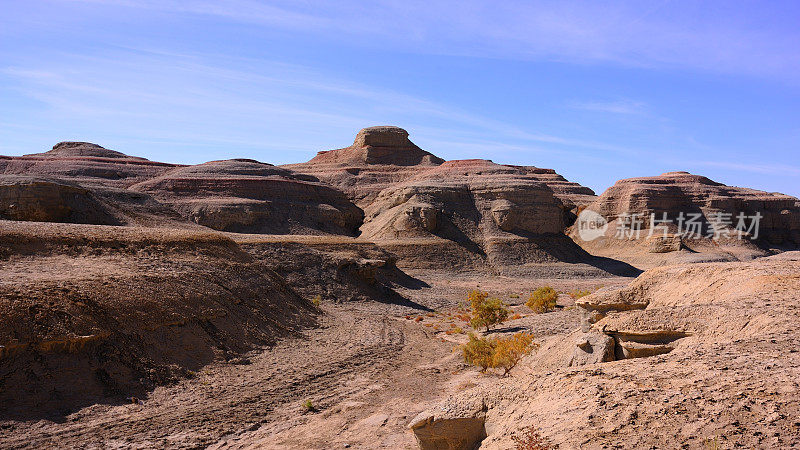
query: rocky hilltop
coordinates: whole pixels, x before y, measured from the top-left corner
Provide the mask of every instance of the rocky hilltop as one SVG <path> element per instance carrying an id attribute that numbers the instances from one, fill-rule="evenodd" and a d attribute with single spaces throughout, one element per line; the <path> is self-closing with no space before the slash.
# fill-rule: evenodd
<path id="1" fill-rule="evenodd" d="M 215 161 L 193 166 L 176 168 L 160 176 L 130 187 L 132 191 L 145 192 L 176 210 L 187 220 L 216 230 L 238 232 L 274 234 L 311 234 L 324 233 L 353 235 L 362 223 L 363 212 L 348 200 L 342 192 L 319 182 L 316 178 L 295 173 L 289 170 L 253 160 L 238 160 Z"/>
<path id="2" fill-rule="evenodd" d="M 378 192 L 392 184 L 409 178 L 420 171 L 442 164 L 443 160 L 420 148 L 409 140 L 407 131 L 397 127 L 385 126 L 364 128 L 359 131 L 352 145 L 345 148 L 319 152 L 317 156 L 305 163 L 285 165 L 287 169 L 312 175 L 320 180 L 345 192 L 356 204 L 362 208 L 374 199 Z"/>
<path id="3" fill-rule="evenodd" d="M 744 259 L 765 255 L 763 248 L 776 247 L 795 248 L 800 242 L 800 200 L 791 196 L 726 185 L 712 181 L 706 177 L 685 172 L 671 172 L 656 176 L 625 179 L 618 182 L 585 208 L 599 214 L 608 221 L 608 228 L 603 237 L 588 241 L 582 239 L 575 228 L 569 233 L 590 253 L 622 259 L 635 264 L 646 265 L 650 262 L 677 262 Z"/>

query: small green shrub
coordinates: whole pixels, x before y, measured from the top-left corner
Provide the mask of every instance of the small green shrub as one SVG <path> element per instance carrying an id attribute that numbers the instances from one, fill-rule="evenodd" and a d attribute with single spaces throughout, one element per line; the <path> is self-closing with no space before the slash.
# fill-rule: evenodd
<path id="1" fill-rule="evenodd" d="M 471 310 L 470 324 L 474 329 L 485 327 L 487 331 L 493 326 L 501 323 L 507 319 L 510 314 L 510 310 L 506 306 L 499 298 L 489 298 L 488 293 L 475 290 L 468 295 L 468 300 Z"/>
<path id="2" fill-rule="evenodd" d="M 314 412 L 318 409 L 314 406 L 311 400 L 307 399 L 303 403 L 304 412 L 308 413 L 310 412 Z"/>
<path id="3" fill-rule="evenodd" d="M 558 296 L 558 293 L 550 286 L 537 288 L 531 295 L 526 303 L 527 306 L 536 313 L 546 313 L 555 309 Z"/>

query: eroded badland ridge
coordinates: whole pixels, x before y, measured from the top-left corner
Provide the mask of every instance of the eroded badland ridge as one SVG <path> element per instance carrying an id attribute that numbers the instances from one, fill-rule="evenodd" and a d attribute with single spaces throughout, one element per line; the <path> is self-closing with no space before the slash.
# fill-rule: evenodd
<path id="1" fill-rule="evenodd" d="M 156 162 L 82 142 L 61 142 L 47 152 L 17 157 L 0 156 L 0 447 L 23 447 L 400 448 L 447 449 L 514 448 L 531 432 L 555 448 L 716 448 L 788 448 L 800 445 L 800 200 L 790 196 L 724 185 L 686 171 L 622 180 L 599 195 L 551 169 L 498 164 L 488 160 L 445 161 L 413 143 L 404 129 L 385 126 L 362 129 L 349 147 L 321 152 L 309 162 L 279 166 L 241 158 L 188 166 Z M 460 348 L 469 341 L 471 310 L 463 304 L 471 290 L 503 300 L 509 314 L 490 331 L 473 323 L 475 336 L 497 339 L 533 334 L 535 349 L 504 376 L 466 364 Z M 553 287 L 552 304 L 542 309 L 526 301 L 534 289 Z"/>

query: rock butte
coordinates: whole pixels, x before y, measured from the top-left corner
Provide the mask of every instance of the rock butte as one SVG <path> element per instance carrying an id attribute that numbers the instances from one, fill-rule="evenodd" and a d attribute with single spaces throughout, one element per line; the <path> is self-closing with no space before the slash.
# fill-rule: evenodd
<path id="1" fill-rule="evenodd" d="M 623 260 L 644 268 L 659 263 L 699 262 L 706 261 L 747 259 L 768 254 L 762 248 L 770 246 L 786 246 L 790 248 L 800 245 L 800 200 L 791 196 L 745 188 L 727 186 L 704 177 L 686 172 L 670 172 L 657 176 L 620 180 L 585 208 L 599 213 L 610 222 L 605 237 L 588 242 L 582 241 L 575 230 L 569 231 L 573 238 L 590 253 Z M 642 236 L 650 235 L 650 218 L 653 213 L 657 219 L 666 216 L 672 223 L 658 226 L 649 239 L 625 240 L 615 239 L 620 214 L 637 214 L 643 219 Z M 719 217 L 727 217 L 729 223 L 716 225 L 720 233 L 718 240 L 677 236 L 677 219 L 682 212 L 685 216 L 698 213 L 704 230 L 710 229 L 710 222 L 720 221 Z M 742 213 L 751 218 L 757 213 L 761 216 L 756 241 L 738 239 L 735 229 L 738 222 L 737 216 Z"/>
<path id="2" fill-rule="evenodd" d="M 402 128 L 383 126 L 362 129 L 349 147 L 322 152 L 306 163 L 277 166 L 244 158 L 186 166 L 151 161 L 83 142 L 61 142 L 47 152 L 17 157 L 0 156 L 0 447 L 56 447 L 391 448 L 508 449 L 529 425 L 559 447 L 699 447 L 718 436 L 729 446 L 782 448 L 800 445 L 800 338 L 797 333 L 800 262 L 800 201 L 792 196 L 724 185 L 683 171 L 620 181 L 599 196 L 550 169 L 499 164 L 483 159 L 445 161 L 416 146 Z M 541 347 L 503 379 L 480 374 L 463 364 L 453 347 L 466 341 L 462 303 L 467 292 L 478 287 L 511 304 L 513 316 L 488 337 L 532 331 Z M 685 239 L 673 226 L 638 240 L 615 240 L 616 217 L 623 213 L 676 215 L 697 212 L 707 221 L 717 213 L 763 215 L 758 239 Z M 587 242 L 579 238 L 574 219 L 587 208 L 612 221 L 605 236 Z M 527 293 L 546 284 L 561 292 L 555 312 L 534 314 L 524 305 Z"/>

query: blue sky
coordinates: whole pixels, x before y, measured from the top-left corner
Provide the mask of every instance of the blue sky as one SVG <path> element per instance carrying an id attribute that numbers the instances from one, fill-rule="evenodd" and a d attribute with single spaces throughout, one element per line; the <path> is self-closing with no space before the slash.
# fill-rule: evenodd
<path id="1" fill-rule="evenodd" d="M 0 154 L 15 155 L 43 151 L 62 140 L 82 140 L 153 160 L 190 163 L 244 156 L 276 164 L 309 160 L 317 151 L 348 146 L 359 128 L 386 123 L 405 127 L 418 145 L 445 159 L 478 158 L 550 168 L 600 193 L 618 179 L 684 169 L 729 184 L 800 195 L 800 2 L 677 1 L 589 2 L 388 1 L 352 2 L 213 0 L 192 2 L 164 0 L 0 1 Z"/>

